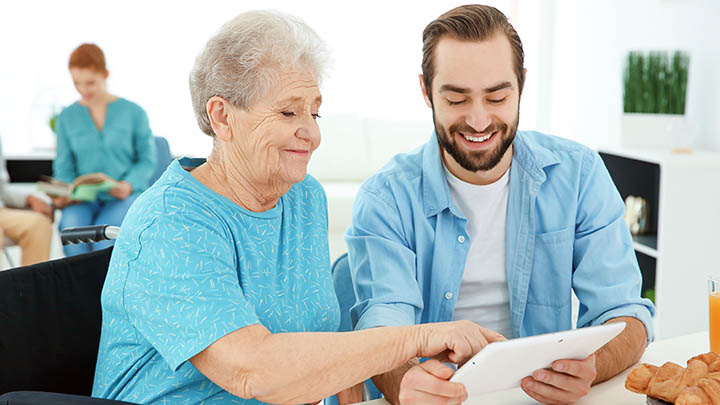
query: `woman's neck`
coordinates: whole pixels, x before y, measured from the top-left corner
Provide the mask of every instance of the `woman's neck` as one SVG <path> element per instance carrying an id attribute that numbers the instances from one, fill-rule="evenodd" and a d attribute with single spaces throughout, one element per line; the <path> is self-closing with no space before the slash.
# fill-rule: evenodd
<path id="1" fill-rule="evenodd" d="M 265 212 L 275 207 L 280 197 L 286 193 L 292 185 L 282 184 L 277 182 L 256 180 L 247 174 L 253 173 L 238 166 L 225 164 L 229 160 L 222 157 L 221 152 L 214 150 L 208 158 L 206 163 L 191 172 L 196 179 L 217 193 L 229 199 L 237 205 L 254 212 Z"/>
<path id="2" fill-rule="evenodd" d="M 107 92 L 89 101 L 79 100 L 79 104 L 92 108 L 97 107 L 104 107 L 118 99 L 118 97 Z"/>

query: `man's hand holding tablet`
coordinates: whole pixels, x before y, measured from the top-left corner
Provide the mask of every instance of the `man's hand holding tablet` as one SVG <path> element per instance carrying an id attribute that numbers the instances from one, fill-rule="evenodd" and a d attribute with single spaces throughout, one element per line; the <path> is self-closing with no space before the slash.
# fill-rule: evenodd
<path id="1" fill-rule="evenodd" d="M 564 404 L 573 403 L 589 393 L 591 387 L 597 375 L 595 364 L 596 356 L 593 354 L 583 360 L 558 360 L 553 363 L 551 369 L 543 369 L 537 370 L 522 380 L 521 386 L 527 395 L 544 404 Z"/>

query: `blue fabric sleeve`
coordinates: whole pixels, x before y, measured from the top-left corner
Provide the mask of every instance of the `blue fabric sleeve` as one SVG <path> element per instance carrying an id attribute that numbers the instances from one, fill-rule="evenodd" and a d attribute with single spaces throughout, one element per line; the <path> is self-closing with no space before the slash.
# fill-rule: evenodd
<path id="1" fill-rule="evenodd" d="M 138 107 L 138 111 L 136 114 L 133 130 L 134 143 L 136 156 L 134 163 L 123 178 L 118 180 L 124 180 L 130 183 L 134 192 L 141 192 L 148 188 L 150 179 L 155 172 L 156 158 L 155 145 L 151 129 L 150 129 L 147 115 L 142 108 Z"/>
<path id="2" fill-rule="evenodd" d="M 371 191 L 361 188 L 354 202 L 352 223 L 345 235 L 351 272 L 357 300 L 356 305 L 351 308 L 351 317 L 354 328 L 358 330 L 381 326 L 413 325 L 423 308 L 423 301 L 421 292 L 415 276 L 416 270 L 415 253 L 406 245 L 401 218 L 396 208 Z"/>
<path id="3" fill-rule="evenodd" d="M 70 183 L 78 176 L 77 167 L 68 137 L 68 127 L 69 123 L 65 122 L 70 118 L 67 114 L 60 114 L 57 119 L 56 123 L 55 132 L 57 139 L 56 157 L 53 161 L 53 177 L 64 182 Z"/>
<path id="4" fill-rule="evenodd" d="M 655 309 L 650 300 L 641 298 L 642 278 L 634 251 L 631 236 L 624 220 L 624 204 L 611 178 L 600 157 L 595 152 L 587 152 L 583 161 L 581 181 L 579 189 L 577 218 L 574 247 L 574 264 L 573 287 L 580 303 L 577 326 L 581 327 L 601 324 L 612 318 L 623 317 L 634 317 L 642 321 L 646 328 L 649 344 L 654 338 L 652 318 Z"/>
<path id="5" fill-rule="evenodd" d="M 220 338 L 242 327 L 259 323 L 254 306 L 247 301 L 239 281 L 231 235 L 208 213 L 196 215 L 185 210 L 182 215 L 174 215 L 170 212 L 156 219 L 140 233 L 138 256 L 128 263 L 128 275 L 124 289 L 124 307 L 129 319 L 138 333 L 152 345 L 166 361 L 171 369 L 175 371 L 185 362 Z"/>

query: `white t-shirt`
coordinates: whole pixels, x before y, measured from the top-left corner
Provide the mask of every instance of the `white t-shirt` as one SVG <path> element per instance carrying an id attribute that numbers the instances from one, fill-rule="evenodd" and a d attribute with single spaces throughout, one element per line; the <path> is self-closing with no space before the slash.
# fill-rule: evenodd
<path id="1" fill-rule="evenodd" d="M 513 336 L 505 262 L 505 247 L 507 202 L 509 193 L 509 169 L 497 182 L 487 185 L 474 185 L 460 180 L 445 168 L 445 173 L 454 203 L 468 220 L 466 231 L 468 232 L 470 246 L 453 316 L 453 320 L 469 320 L 500 333 L 509 338 Z"/>

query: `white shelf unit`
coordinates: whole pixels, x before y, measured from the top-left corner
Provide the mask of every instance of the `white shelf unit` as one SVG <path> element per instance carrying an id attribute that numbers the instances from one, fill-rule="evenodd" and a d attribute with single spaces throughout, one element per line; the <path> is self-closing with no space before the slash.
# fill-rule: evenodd
<path id="1" fill-rule="evenodd" d="M 656 338 L 663 339 L 708 330 L 708 319 L 707 276 L 720 273 L 720 152 L 694 151 L 688 154 L 678 154 L 668 151 L 619 147 L 604 147 L 598 149 L 624 200 L 627 195 L 639 195 L 647 200 L 649 209 L 650 233 L 633 237 L 635 251 L 644 277 L 643 290 L 653 288 L 655 292 L 656 315 L 654 319 Z"/>

